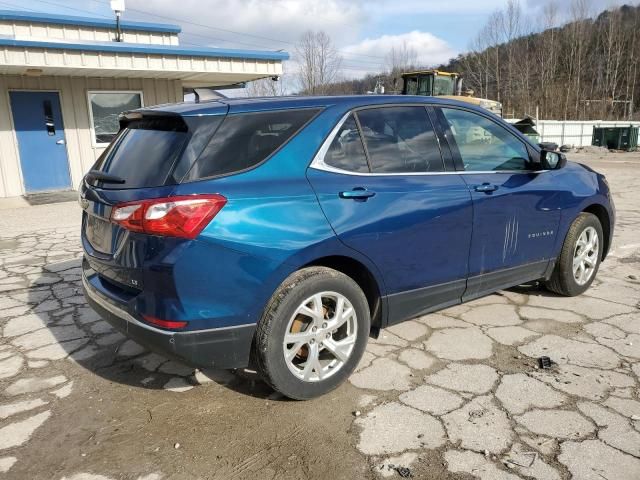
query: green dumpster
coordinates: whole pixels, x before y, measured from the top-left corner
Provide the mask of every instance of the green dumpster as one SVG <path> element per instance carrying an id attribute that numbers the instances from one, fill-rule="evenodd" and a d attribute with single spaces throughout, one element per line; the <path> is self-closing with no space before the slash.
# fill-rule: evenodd
<path id="1" fill-rule="evenodd" d="M 594 127 L 592 139 L 592 145 L 604 147 L 614 150 L 632 151 L 636 151 L 638 146 L 638 135 L 639 127 L 630 125 L 623 127 Z"/>
<path id="2" fill-rule="evenodd" d="M 535 143 L 539 143 L 540 137 L 538 132 L 535 128 L 536 124 L 532 117 L 528 116 L 523 119 L 517 122 L 513 123 L 513 126 L 523 134 L 529 138 Z"/>

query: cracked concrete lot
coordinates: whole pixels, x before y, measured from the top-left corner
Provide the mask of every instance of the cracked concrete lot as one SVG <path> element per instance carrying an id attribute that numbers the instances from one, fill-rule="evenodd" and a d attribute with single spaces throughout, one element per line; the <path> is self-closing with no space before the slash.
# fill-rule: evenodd
<path id="1" fill-rule="evenodd" d="M 0 211 L 0 477 L 10 479 L 303 479 L 354 479 L 399 478 L 405 467 L 417 479 L 570 479 L 619 480 L 640 478 L 640 196 L 635 185 L 640 174 L 640 154 L 609 154 L 602 156 L 571 156 L 607 174 L 619 212 L 614 246 L 591 289 L 579 298 L 558 298 L 533 285 L 521 286 L 395 326 L 370 343 L 361 365 L 346 384 L 325 397 L 307 402 L 290 402 L 274 394 L 250 372 L 198 372 L 149 352 L 118 334 L 87 307 L 80 290 L 79 208 L 72 203 Z M 547 354 L 558 364 L 550 370 L 537 369 L 536 357 Z"/>

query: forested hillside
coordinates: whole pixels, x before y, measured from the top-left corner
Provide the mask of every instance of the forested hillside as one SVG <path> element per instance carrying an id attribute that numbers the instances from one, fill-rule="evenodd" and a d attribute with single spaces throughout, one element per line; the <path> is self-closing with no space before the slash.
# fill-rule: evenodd
<path id="1" fill-rule="evenodd" d="M 626 6 L 603 12 L 594 18 L 588 18 L 587 3 L 583 0 L 572 2 L 570 22 L 558 28 L 558 11 L 553 5 L 547 6 L 542 17 L 537 19 L 537 24 L 526 25 L 515 2 L 510 2 L 505 9 L 494 14 L 476 38 L 473 51 L 458 57 L 441 68 L 458 71 L 464 74 L 467 87 L 473 89 L 478 96 L 496 99 L 503 102 L 505 115 L 535 115 L 538 106 L 539 118 L 554 119 L 616 119 L 639 118 L 636 113 L 640 91 L 638 56 L 640 45 L 640 7 Z M 525 33 L 527 29 L 541 29 L 540 33 Z"/>
<path id="2" fill-rule="evenodd" d="M 465 88 L 473 89 L 475 96 L 499 100 L 503 103 L 506 117 L 537 116 L 546 119 L 640 119 L 640 72 L 638 55 L 640 51 L 640 7 L 626 5 L 596 14 L 590 13 L 588 0 L 571 0 L 569 10 L 560 11 L 558 4 L 549 3 L 542 11 L 539 18 L 525 18 L 518 0 L 508 0 L 504 9 L 495 12 L 481 29 L 469 51 L 437 68 L 463 73 Z M 388 93 L 401 89 L 400 72 L 417 68 L 411 61 L 412 52 L 396 52 L 386 72 L 360 79 L 337 82 L 327 86 L 324 93 L 346 94 L 371 92 L 379 79 Z"/>

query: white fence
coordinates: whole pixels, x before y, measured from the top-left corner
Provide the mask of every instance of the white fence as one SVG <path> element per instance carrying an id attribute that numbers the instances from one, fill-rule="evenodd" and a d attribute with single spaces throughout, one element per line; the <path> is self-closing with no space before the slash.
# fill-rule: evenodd
<path id="1" fill-rule="evenodd" d="M 540 133 L 540 142 L 553 142 L 559 145 L 563 145 L 567 144 L 577 147 L 591 145 L 593 132 L 594 127 L 611 127 L 640 126 L 640 122 L 620 121 L 568 121 L 546 120 L 539 120 L 536 124 L 536 130 Z M 509 119 L 510 124 L 517 121 Z"/>

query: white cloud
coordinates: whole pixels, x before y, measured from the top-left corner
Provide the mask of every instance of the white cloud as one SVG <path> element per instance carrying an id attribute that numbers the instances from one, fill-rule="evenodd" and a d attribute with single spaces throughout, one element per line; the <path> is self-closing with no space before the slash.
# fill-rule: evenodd
<path id="1" fill-rule="evenodd" d="M 394 0 L 369 0 L 369 6 L 379 14 L 398 16 L 405 16 L 427 14 L 449 14 L 454 15 L 477 13 L 486 13 L 499 8 L 503 8 L 506 4 L 508 0 L 461 0 L 453 1 L 431 0 L 404 0 L 401 4 Z"/>
<path id="2" fill-rule="evenodd" d="M 191 33 L 211 37 L 209 44 L 224 47 L 231 44 L 245 48 L 252 48 L 272 49 L 283 48 L 290 51 L 293 47 L 289 44 L 297 42 L 303 33 L 308 30 L 322 30 L 329 34 L 338 45 L 355 41 L 359 35 L 368 18 L 361 2 L 345 0 L 206 0 L 181 0 L 178 8 L 175 0 L 128 0 L 126 18 L 160 22 L 167 21 L 139 13 L 142 11 L 172 18 L 174 23 L 182 24 L 185 41 L 196 43 L 204 42 L 204 38 L 187 35 Z M 210 29 L 185 23 L 181 19 L 211 27 Z M 232 34 L 227 31 L 245 32 L 254 36 Z"/>
<path id="3" fill-rule="evenodd" d="M 367 38 L 356 44 L 350 45 L 341 49 L 344 56 L 344 62 L 354 68 L 349 68 L 347 76 L 354 77 L 371 72 L 378 72 L 386 68 L 384 58 L 394 46 L 397 49 L 404 46 L 415 51 L 417 55 L 417 64 L 421 66 L 433 66 L 447 61 L 456 54 L 452 47 L 445 41 L 428 32 L 415 31 L 394 35 L 385 35 L 375 38 Z M 363 58 L 368 61 L 374 63 L 362 63 Z M 357 62 L 350 59 L 358 58 Z M 381 58 L 378 61 L 372 57 Z"/>

